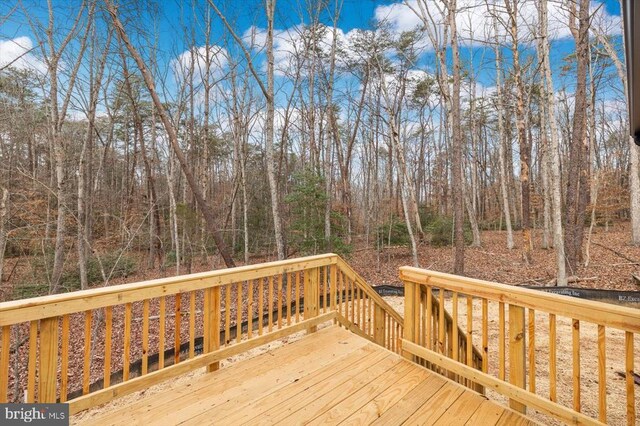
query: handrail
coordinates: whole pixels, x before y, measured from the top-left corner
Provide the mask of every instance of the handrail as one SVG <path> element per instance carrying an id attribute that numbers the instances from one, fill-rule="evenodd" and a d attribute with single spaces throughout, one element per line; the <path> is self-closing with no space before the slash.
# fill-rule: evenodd
<path id="1" fill-rule="evenodd" d="M 554 294 L 492 282 L 406 266 L 402 266 L 400 270 L 400 280 L 423 284 L 427 284 L 437 287 L 442 286 L 449 290 L 464 293 L 471 293 L 476 296 L 499 302 L 516 304 L 523 307 L 535 309 L 543 307 L 546 312 L 558 315 L 569 315 L 573 318 L 616 328 L 634 333 L 640 333 L 640 316 L 637 309 Z"/>
<path id="2" fill-rule="evenodd" d="M 402 324 L 403 320 L 402 316 L 379 295 L 367 282 L 364 278 L 363 278 L 345 261 L 339 257 L 337 259 L 337 264 L 340 269 L 352 279 L 359 283 L 364 284 L 363 289 L 368 296 L 378 304 L 394 318 L 398 323 Z"/>
<path id="3" fill-rule="evenodd" d="M 627 425 L 636 425 L 636 406 L 634 383 L 634 335 L 640 333 L 640 312 L 636 309 L 510 286 L 497 283 L 405 266 L 400 269 L 400 277 L 405 285 L 405 335 L 403 349 L 405 355 L 429 363 L 435 368 L 491 388 L 509 398 L 511 408 L 524 413 L 527 406 L 572 424 L 605 424 L 613 411 L 620 417 L 626 415 Z M 468 326 L 473 327 L 473 302 L 482 301 L 482 343 L 484 354 L 482 371 L 478 372 L 462 360 L 454 359 L 441 348 L 443 339 L 441 330 L 427 330 L 436 334 L 437 346 L 423 336 L 419 321 L 427 307 L 420 296 L 425 293 L 432 302 L 435 289 L 442 303 L 446 294 L 453 307 L 453 320 L 456 324 L 461 313 L 457 307 L 459 295 L 466 298 L 468 304 L 465 312 Z M 612 352 L 621 355 L 625 379 L 623 383 L 606 379 L 612 367 L 606 356 Z M 596 343 L 585 347 L 581 342 L 581 326 L 583 322 L 597 326 Z M 587 386 L 593 386 L 598 396 L 598 404 L 594 407 L 584 407 L 580 391 Z M 497 322 L 490 345 L 489 339 L 489 303 L 498 309 Z M 563 346 L 559 348 L 557 330 L 560 323 L 570 331 L 571 336 Z M 606 404 L 609 392 L 626 394 L 625 404 Z M 558 350 L 568 350 L 570 354 L 569 368 L 558 368 L 558 362 L 567 359 L 558 355 Z M 571 386 L 571 392 L 557 393 L 562 375 Z M 542 396 L 537 382 L 548 379 L 548 394 Z M 583 381 L 584 371 L 596 376 L 598 381 Z M 537 348 L 545 340 L 549 351 L 539 352 Z M 610 340 L 606 333 L 611 330 L 621 335 Z M 590 357 L 595 358 L 593 362 L 584 362 Z M 597 413 L 597 418 L 593 418 L 591 413 Z"/>
<path id="4" fill-rule="evenodd" d="M 256 279 L 264 276 L 281 274 L 335 264 L 338 256 L 334 254 L 319 255 L 238 267 L 144 281 L 137 283 L 125 284 L 38 297 L 0 303 L 0 326 L 35 320 L 118 304 L 134 302 L 150 298 L 227 285 L 240 281 Z"/>

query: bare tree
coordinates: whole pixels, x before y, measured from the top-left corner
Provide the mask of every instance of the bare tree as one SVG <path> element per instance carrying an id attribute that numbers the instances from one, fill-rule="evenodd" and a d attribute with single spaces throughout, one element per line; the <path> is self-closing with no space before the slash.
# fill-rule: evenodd
<path id="1" fill-rule="evenodd" d="M 207 0 L 220 18 L 224 25 L 243 52 L 250 70 L 265 97 L 267 103 L 265 125 L 265 139 L 267 171 L 271 200 L 271 206 L 278 259 L 286 259 L 286 246 L 281 217 L 280 208 L 278 184 L 276 176 L 274 144 L 274 129 L 275 107 L 274 82 L 274 19 L 276 0 L 265 0 L 265 9 L 267 21 L 266 47 L 267 63 L 267 84 L 264 84 L 255 67 L 250 53 L 239 36 L 235 32 L 226 18 L 212 0 Z"/>
<path id="2" fill-rule="evenodd" d="M 589 0 L 570 0 L 569 5 L 569 25 L 576 44 L 576 83 L 574 109 L 569 150 L 568 173 L 567 185 L 565 227 L 566 261 L 567 266 L 571 272 L 575 273 L 582 260 L 582 250 L 586 209 L 589 202 L 589 176 L 590 172 L 589 159 L 589 140 L 587 136 L 587 95 L 586 91 L 587 83 L 587 73 L 589 61 L 589 28 L 590 24 L 589 5 Z M 578 22 L 576 27 L 576 18 Z"/>
<path id="3" fill-rule="evenodd" d="M 554 90 L 549 55 L 548 24 L 547 0 L 538 0 L 537 4 L 540 28 L 539 41 L 541 55 L 540 59 L 543 76 L 543 95 L 546 106 L 547 120 L 549 125 L 550 151 L 548 158 L 550 165 L 550 174 L 552 220 L 554 248 L 556 255 L 557 285 L 562 286 L 567 285 L 566 276 L 564 242 L 562 219 L 562 204 L 559 139 L 559 133 L 556 119 Z"/>
<path id="4" fill-rule="evenodd" d="M 182 171 L 186 178 L 190 188 L 206 220 L 219 252 L 227 267 L 231 267 L 236 266 L 234 262 L 220 230 L 217 225 L 213 210 L 209 204 L 207 204 L 202 194 L 197 181 L 178 142 L 177 134 L 164 105 L 160 99 L 156 90 L 154 81 L 145 63 L 140 54 L 131 42 L 118 16 L 116 8 L 110 0 L 104 0 L 116 31 L 121 40 L 135 61 L 143 78 L 153 102 L 163 124 L 173 150 L 181 166 Z"/>
<path id="5" fill-rule="evenodd" d="M 632 136 L 628 136 L 629 150 L 629 161 L 630 205 L 631 229 L 631 241 L 633 245 L 640 246 L 640 148 L 636 145 Z M 613 62 L 625 92 L 625 98 L 627 102 L 629 106 L 629 96 L 626 70 L 616 50 L 612 45 L 608 37 L 600 29 L 592 28 L 593 31 L 605 50 L 607 54 Z"/>

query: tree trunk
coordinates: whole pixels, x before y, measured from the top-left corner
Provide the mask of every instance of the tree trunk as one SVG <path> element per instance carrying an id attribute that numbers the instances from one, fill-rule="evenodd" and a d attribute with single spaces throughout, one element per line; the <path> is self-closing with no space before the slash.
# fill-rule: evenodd
<path id="1" fill-rule="evenodd" d="M 555 113 L 555 102 L 553 84 L 549 56 L 547 0 L 539 0 L 538 5 L 540 28 L 540 35 L 539 39 L 541 55 L 540 60 L 544 79 L 543 90 L 549 126 L 551 144 L 548 158 L 550 163 L 550 178 L 552 218 L 553 240 L 556 256 L 557 277 L 556 282 L 558 286 L 567 286 L 566 274 L 565 253 L 562 220 L 562 205 L 561 182 L 559 139 L 557 123 Z"/>
<path id="2" fill-rule="evenodd" d="M 448 6 L 448 16 L 451 35 L 451 44 L 453 68 L 453 82 L 451 102 L 452 136 L 452 158 L 451 162 L 452 172 L 453 199 L 454 209 L 454 242 L 455 246 L 454 263 L 454 273 L 460 275 L 464 275 L 464 254 L 465 246 L 463 225 L 464 223 L 464 207 L 462 173 L 462 168 L 463 160 L 462 156 L 463 148 L 463 141 L 461 129 L 460 94 L 461 86 L 461 75 L 456 22 L 457 0 L 450 0 Z"/>
<path id="3" fill-rule="evenodd" d="M 505 146 L 506 142 L 503 119 L 503 113 L 504 109 L 503 105 L 502 86 L 501 80 L 502 74 L 502 68 L 501 51 L 499 45 L 498 34 L 497 17 L 494 10 L 493 23 L 495 38 L 494 50 L 496 67 L 496 88 L 498 131 L 499 144 L 498 157 L 498 161 L 500 176 L 500 187 L 502 199 L 502 208 L 505 219 L 505 223 L 507 235 L 507 240 L 506 245 L 509 250 L 513 249 L 515 245 L 514 243 L 509 202 L 507 171 L 505 163 Z"/>
<path id="4" fill-rule="evenodd" d="M 576 30 L 573 16 L 570 23 L 576 46 L 576 59 L 577 63 L 576 80 L 575 103 L 569 154 L 569 164 L 567 186 L 567 209 L 565 221 L 566 261 L 568 267 L 572 274 L 576 273 L 578 267 L 582 261 L 582 247 L 583 243 L 586 208 L 589 201 L 589 143 L 586 133 L 586 120 L 587 98 L 586 90 L 587 78 L 587 70 L 589 59 L 588 39 L 589 21 L 589 0 L 580 0 L 578 16 L 579 25 Z M 574 0 L 571 4 L 574 12 L 578 0 Z"/>
<path id="5" fill-rule="evenodd" d="M 532 262 L 532 246 L 531 223 L 530 200 L 530 169 L 531 145 L 527 138 L 525 119 L 526 119 L 525 106 L 525 89 L 521 71 L 518 38 L 518 25 L 517 27 L 518 4 L 518 0 L 505 0 L 505 4 L 509 17 L 509 26 L 508 30 L 510 34 L 512 42 L 512 54 L 514 83 L 516 87 L 516 122 L 518 141 L 519 145 L 520 167 L 521 204 L 522 218 L 521 224 L 523 241 L 523 258 L 528 265 Z"/>
<path id="6" fill-rule="evenodd" d="M 267 34 L 266 46 L 267 56 L 267 89 L 268 95 L 266 100 L 267 104 L 266 121 L 266 151 L 267 171 L 271 200 L 271 207 L 274 225 L 274 231 L 276 243 L 278 260 L 282 260 L 286 258 L 285 240 L 282 227 L 279 204 L 279 195 L 275 167 L 275 160 L 273 143 L 274 139 L 274 124 L 275 106 L 274 83 L 274 64 L 273 31 L 275 7 L 276 0 L 266 0 Z"/>
<path id="7" fill-rule="evenodd" d="M 0 208 L 0 285 L 2 284 L 3 274 L 4 261 L 4 257 L 8 233 L 6 225 L 8 214 L 8 206 L 9 192 L 6 188 L 2 187 L 1 189 Z"/>

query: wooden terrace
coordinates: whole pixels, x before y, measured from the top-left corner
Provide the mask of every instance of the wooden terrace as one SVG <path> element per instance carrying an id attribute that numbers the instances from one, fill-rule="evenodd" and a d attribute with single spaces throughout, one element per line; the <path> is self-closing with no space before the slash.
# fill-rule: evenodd
<path id="1" fill-rule="evenodd" d="M 399 273 L 405 287 L 404 314 L 400 315 L 339 256 L 329 254 L 9 302 L 0 303 L 0 402 L 67 402 L 72 416 L 72 423 L 149 425 L 198 424 L 533 424 L 530 414 L 546 423 L 601 425 L 618 418 L 620 407 L 628 425 L 635 425 L 639 405 L 634 390 L 634 369 L 639 369 L 633 343 L 640 330 L 638 310 L 582 300 L 404 266 Z M 613 332 L 622 337 L 623 380 L 613 378 L 607 345 Z M 293 335 L 300 339 L 252 357 L 220 367 L 220 362 Z M 596 354 L 581 349 L 581 324 L 597 326 Z M 595 382 L 584 374 L 597 375 L 595 407 L 583 403 L 581 391 Z M 571 342 L 558 341 L 556 334 L 560 319 L 571 321 Z M 570 368 L 559 368 L 558 345 L 570 348 Z M 141 390 L 140 395 L 116 402 L 117 407 L 95 413 L 89 410 Z M 559 384 L 569 372 L 570 391 L 558 392 Z M 489 323 L 498 324 L 494 335 L 489 336 Z M 143 394 L 158 384 L 162 389 Z M 538 385 L 548 377 L 548 388 Z M 539 319 L 547 319 L 542 331 Z"/>
<path id="2" fill-rule="evenodd" d="M 236 363 L 213 374 L 204 375 L 188 383 L 176 386 L 122 407 L 103 416 L 93 417 L 78 424 L 95 425 L 193 425 L 342 424 L 367 424 L 388 425 L 411 424 L 460 425 L 523 425 L 534 424 L 521 415 L 470 390 L 342 328 L 332 325 L 279 349 Z"/>

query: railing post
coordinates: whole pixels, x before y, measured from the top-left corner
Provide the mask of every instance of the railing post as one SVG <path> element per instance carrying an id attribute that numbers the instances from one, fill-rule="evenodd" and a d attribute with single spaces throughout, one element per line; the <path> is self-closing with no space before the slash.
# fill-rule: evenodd
<path id="1" fill-rule="evenodd" d="M 379 305 L 375 303 L 374 310 L 374 342 L 384 347 L 385 347 L 385 337 L 386 333 L 385 326 L 385 312 L 383 308 Z"/>
<path id="2" fill-rule="evenodd" d="M 204 331 L 203 352 L 208 353 L 220 349 L 220 287 L 206 288 L 204 294 Z M 207 366 L 207 371 L 212 372 L 219 369 L 219 362 L 215 362 Z"/>
<path id="3" fill-rule="evenodd" d="M 58 317 L 44 318 L 40 322 L 40 339 L 39 343 L 40 349 L 39 377 L 38 396 L 38 403 L 56 403 L 58 351 Z"/>
<path id="4" fill-rule="evenodd" d="M 526 386 L 526 354 L 525 331 L 525 308 L 509 304 L 509 382 L 524 389 Z M 521 413 L 526 413 L 526 406 L 514 400 L 509 401 L 510 408 Z"/>
<path id="5" fill-rule="evenodd" d="M 307 320 L 318 316 L 319 298 L 319 268 L 312 268 L 304 271 L 304 319 Z M 309 327 L 308 333 L 313 333 L 317 331 L 317 326 Z"/>
<path id="6" fill-rule="evenodd" d="M 416 317 L 419 318 L 419 302 L 420 286 L 414 282 L 404 281 L 405 296 L 404 305 L 404 339 L 413 343 L 417 343 L 417 335 L 416 330 L 417 324 Z M 412 361 L 414 360 L 414 356 L 402 350 L 402 353 L 404 357 Z"/>

